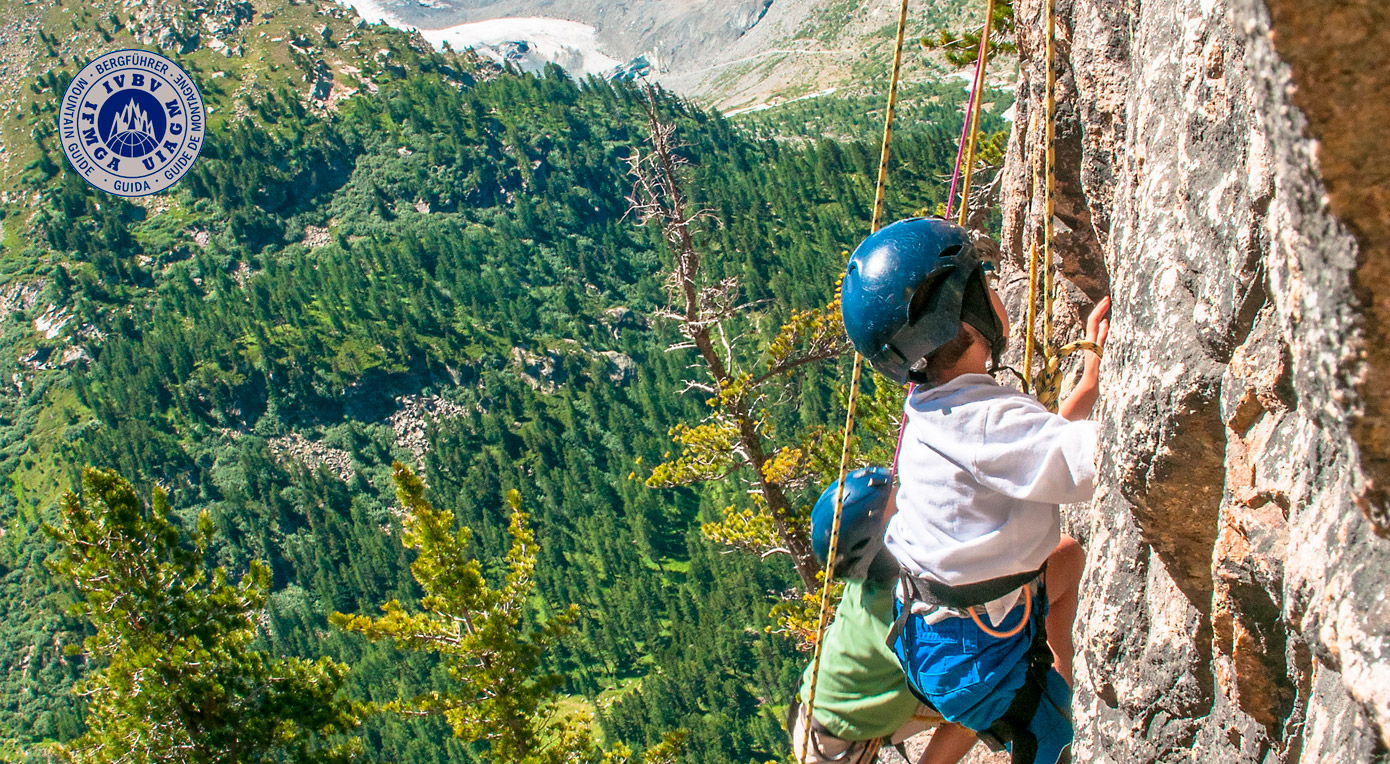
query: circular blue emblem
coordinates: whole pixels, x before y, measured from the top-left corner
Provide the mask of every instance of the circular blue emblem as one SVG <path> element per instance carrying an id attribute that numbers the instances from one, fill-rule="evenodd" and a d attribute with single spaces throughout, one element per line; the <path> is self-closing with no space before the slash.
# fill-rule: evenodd
<path id="1" fill-rule="evenodd" d="M 207 126 L 203 101 L 191 77 L 181 67 L 162 55 L 136 49 L 109 52 L 88 63 L 71 81 L 64 94 L 58 119 L 64 153 L 73 169 L 95 187 L 113 194 L 131 197 L 156 193 L 173 185 L 187 173 L 201 150 Z"/>

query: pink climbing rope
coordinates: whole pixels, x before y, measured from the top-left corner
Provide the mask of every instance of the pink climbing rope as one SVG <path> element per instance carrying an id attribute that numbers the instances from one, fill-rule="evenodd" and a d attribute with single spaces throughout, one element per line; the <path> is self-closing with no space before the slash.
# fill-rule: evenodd
<path id="1" fill-rule="evenodd" d="M 976 67 L 971 89 L 965 107 L 963 124 L 958 146 L 957 156 L 955 161 L 945 217 L 951 219 L 959 182 L 962 173 L 963 163 L 970 131 L 972 127 L 972 115 L 976 94 L 981 92 L 981 81 L 984 75 L 987 55 L 988 35 L 982 33 L 977 58 Z"/>

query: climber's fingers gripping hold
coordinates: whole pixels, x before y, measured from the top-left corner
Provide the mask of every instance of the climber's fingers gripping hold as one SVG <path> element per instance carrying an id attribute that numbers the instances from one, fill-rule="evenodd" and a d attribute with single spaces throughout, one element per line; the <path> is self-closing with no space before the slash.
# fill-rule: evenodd
<path id="1" fill-rule="evenodd" d="M 1104 349 L 1109 327 L 1109 313 L 1112 300 L 1107 296 L 1098 302 L 1090 314 L 1086 323 L 1086 339 L 1094 343 Z"/>
<path id="2" fill-rule="evenodd" d="M 1087 349 L 1084 356 L 1081 376 L 1072 392 L 1059 406 L 1058 411 L 1063 417 L 1073 421 L 1088 418 L 1099 396 L 1099 368 L 1101 356 Z M 1110 298 L 1106 297 L 1098 302 L 1086 321 L 1086 339 L 1103 350 L 1108 333 L 1109 321 Z"/>
<path id="3" fill-rule="evenodd" d="M 1099 301 L 1087 318 L 1085 339 L 1094 343 L 1103 350 L 1108 335 L 1109 325 L 1109 312 L 1111 301 L 1108 296 Z M 1092 381 L 1097 380 L 1099 375 L 1100 355 L 1087 349 L 1084 356 L 1083 375 Z"/>

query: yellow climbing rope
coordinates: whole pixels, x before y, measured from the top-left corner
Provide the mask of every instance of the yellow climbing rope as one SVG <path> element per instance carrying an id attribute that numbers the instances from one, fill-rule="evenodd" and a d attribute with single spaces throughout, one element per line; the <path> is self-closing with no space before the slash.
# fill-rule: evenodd
<path id="1" fill-rule="evenodd" d="M 1056 100 L 1055 0 L 1046 0 L 1046 101 L 1044 155 L 1045 174 L 1044 199 L 1042 285 L 1043 319 L 1043 364 L 1034 387 L 1032 375 L 1032 363 L 1034 355 L 1034 333 L 1038 300 L 1038 267 L 1036 241 L 1029 247 L 1029 284 L 1024 367 L 1024 385 L 1050 411 L 1056 412 L 1060 396 L 1061 360 L 1080 350 L 1088 350 L 1100 356 L 1101 348 L 1091 341 L 1081 340 L 1057 349 L 1053 349 L 1054 307 L 1056 294 L 1053 249 L 1055 202 L 1055 134 Z M 1034 162 L 1033 187 L 1037 187 L 1037 170 Z"/>
<path id="2" fill-rule="evenodd" d="M 1036 344 L 1034 330 L 1036 324 L 1038 284 L 1038 262 L 1035 239 L 1029 242 L 1028 277 L 1028 296 L 1024 334 L 1025 340 L 1023 375 L 1023 383 L 1026 391 L 1031 392 L 1035 389 L 1032 370 Z M 1039 163 L 1035 155 L 1032 165 L 1032 173 L 1030 189 L 1036 189 L 1039 184 Z M 1032 112 L 1026 135 L 1031 135 L 1037 124 L 1036 112 Z"/>
<path id="3" fill-rule="evenodd" d="M 1082 348 L 1100 354 L 1100 348 L 1090 341 L 1078 341 L 1053 351 L 1054 266 L 1052 249 L 1055 176 L 1055 0 L 1047 0 L 1047 90 L 1043 251 L 1042 276 L 1043 308 L 1043 367 L 1034 385 L 1032 370 L 1035 348 L 1034 330 L 1039 299 L 1039 267 L 1036 242 L 1030 246 L 1029 267 L 1028 322 L 1026 330 L 1024 385 L 1050 409 L 1056 411 L 1061 360 Z M 819 604 L 819 615 L 813 655 L 810 687 L 805 706 L 808 737 L 799 762 L 805 764 L 810 753 L 809 730 L 814 710 L 824 638 L 829 620 L 830 600 L 837 554 L 851 443 L 864 358 L 856 352 L 851 377 L 832 526 Z M 964 227 L 968 219 L 970 186 L 979 129 L 979 114 L 996 0 L 988 0 L 966 127 L 963 179 L 958 223 Z M 891 140 L 900 78 L 909 0 L 901 0 L 870 232 L 875 233 L 881 226 L 886 189 Z M 1036 160 L 1033 175 L 1033 188 L 1038 187 Z"/>
<path id="4" fill-rule="evenodd" d="M 1043 316 L 1043 341 L 1045 349 L 1050 349 L 1052 343 L 1054 284 L 1053 244 L 1055 204 L 1054 200 L 1055 180 L 1055 114 L 1056 110 L 1055 85 L 1055 0 L 1046 0 L 1046 102 L 1044 159 L 1046 176 L 1044 190 L 1043 283 L 1045 306 Z"/>
<path id="5" fill-rule="evenodd" d="M 981 60 L 977 61 L 977 71 L 970 100 L 971 110 L 967 118 L 969 122 L 967 145 L 963 170 L 961 197 L 958 224 L 965 228 L 967 222 L 970 198 L 970 189 L 979 128 L 979 116 L 985 78 L 985 69 L 995 7 L 995 0 L 988 0 L 981 38 L 980 54 Z"/>
<path id="6" fill-rule="evenodd" d="M 810 687 L 805 705 L 807 737 L 799 762 L 805 764 L 810 753 L 810 722 L 813 718 L 817 686 L 825 632 L 828 625 L 834 566 L 836 560 L 849 460 L 850 448 L 864 358 L 856 351 L 848 396 L 846 421 L 843 439 L 833 520 L 820 600 L 817 633 L 814 649 Z M 891 140 L 901 69 L 909 0 L 901 0 L 891 75 L 890 79 L 874 204 L 871 221 L 871 233 L 876 232 L 881 224 L 885 199 Z M 788 731 L 795 735 L 795 729 Z"/>

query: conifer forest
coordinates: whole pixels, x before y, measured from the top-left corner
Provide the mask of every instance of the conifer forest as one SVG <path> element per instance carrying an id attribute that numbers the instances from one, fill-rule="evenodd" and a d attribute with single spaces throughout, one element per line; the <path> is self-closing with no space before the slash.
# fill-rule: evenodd
<path id="1" fill-rule="evenodd" d="M 806 534 L 807 511 L 837 468 L 851 354 L 833 302 L 846 255 L 868 231 L 878 160 L 882 90 L 727 117 L 644 82 L 572 77 L 555 65 L 537 74 L 426 46 L 379 25 L 357 64 L 367 86 L 327 107 L 304 100 L 301 60 L 249 89 L 196 56 L 188 65 L 212 109 L 203 154 L 180 184 L 158 196 L 128 200 L 92 189 L 64 161 L 53 114 L 69 78 L 83 64 L 50 25 L 32 43 L 58 52 L 23 82 L 25 108 L 4 118 L 34 146 L 12 173 L 3 223 L 0 430 L 0 627 L 0 761 L 388 762 L 414 764 L 560 761 L 734 763 L 786 761 L 784 717 L 805 663 L 806 569 L 782 546 Z M 963 115 L 960 80 L 914 84 L 895 141 L 886 220 L 941 209 Z M 729 385 L 721 386 L 695 345 L 661 205 L 680 197 L 701 259 L 693 275 Z M 869 384 L 855 452 L 860 464 L 890 451 L 901 393 Z M 653 132 L 667 131 L 673 175 L 652 180 Z M 118 35 L 127 19 L 99 14 L 83 21 Z M 1003 130 L 1003 99 L 984 116 L 986 134 Z M 754 462 L 736 431 L 747 423 L 761 454 Z"/>

